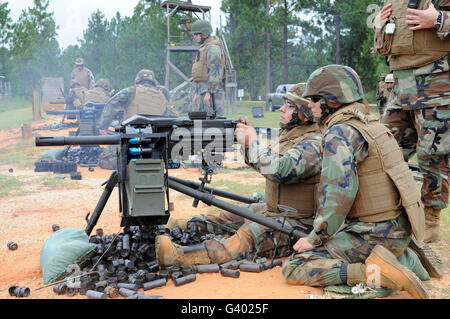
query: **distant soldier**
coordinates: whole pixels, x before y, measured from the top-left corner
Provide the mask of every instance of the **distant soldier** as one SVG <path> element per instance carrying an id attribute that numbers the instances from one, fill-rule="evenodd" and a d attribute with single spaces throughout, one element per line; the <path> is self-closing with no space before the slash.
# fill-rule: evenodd
<path id="1" fill-rule="evenodd" d="M 101 130 L 106 129 L 115 118 L 118 113 L 122 110 L 124 111 L 124 115 L 122 119 L 126 119 L 138 114 L 160 115 L 167 116 L 176 116 L 178 115 L 174 109 L 169 103 L 167 95 L 167 90 L 161 86 L 155 78 L 152 70 L 143 69 L 137 73 L 135 80 L 135 85 L 121 90 L 110 99 L 104 109 L 98 125 Z"/>
<path id="2" fill-rule="evenodd" d="M 110 98 L 111 97 L 110 88 L 110 84 L 108 80 L 103 78 L 98 80 L 95 84 L 94 89 L 86 91 L 85 96 L 85 102 L 103 103 L 107 102 Z"/>
<path id="3" fill-rule="evenodd" d="M 169 101 L 167 89 L 159 85 L 158 81 L 155 79 L 153 71 L 146 69 L 142 69 L 137 74 L 135 80 L 135 85 L 124 89 L 115 94 L 107 103 L 104 108 L 101 116 L 97 125 L 101 134 L 105 134 L 104 130 L 110 126 L 112 121 L 118 119 L 119 112 L 123 111 L 122 121 L 137 114 L 159 115 L 168 116 L 179 116 Z M 99 166 L 105 169 L 116 169 L 116 146 L 106 148 L 99 158 Z"/>
<path id="4" fill-rule="evenodd" d="M 85 102 L 85 98 L 86 88 L 80 85 L 81 84 L 77 81 L 72 79 L 70 83 L 70 88 L 66 103 L 72 103 L 75 108 L 75 109 L 79 109 L 82 104 L 83 106 Z"/>
<path id="5" fill-rule="evenodd" d="M 84 66 L 84 60 L 81 58 L 77 58 L 75 62 L 75 67 L 71 74 L 71 79 L 76 81 L 80 83 L 81 86 L 89 90 L 94 88 L 95 81 L 94 77 L 92 73 L 89 69 Z"/>
<path id="6" fill-rule="evenodd" d="M 389 74 L 385 76 L 383 81 L 379 83 L 379 85 L 377 93 L 377 106 L 380 116 L 380 118 L 383 114 L 385 109 L 394 85 L 394 77 L 392 73 L 389 73 Z"/>
<path id="7" fill-rule="evenodd" d="M 204 111 L 211 110 L 213 105 L 212 100 L 212 94 L 214 98 L 217 114 L 221 115 L 223 113 L 222 104 L 222 99 L 225 87 L 225 55 L 220 41 L 216 37 L 211 35 L 213 30 L 211 25 L 208 21 L 200 20 L 193 23 L 191 32 L 194 34 L 194 41 L 200 44 L 199 52 L 192 66 L 192 73 L 193 81 L 196 85 L 196 92 L 192 101 L 199 111 Z"/>

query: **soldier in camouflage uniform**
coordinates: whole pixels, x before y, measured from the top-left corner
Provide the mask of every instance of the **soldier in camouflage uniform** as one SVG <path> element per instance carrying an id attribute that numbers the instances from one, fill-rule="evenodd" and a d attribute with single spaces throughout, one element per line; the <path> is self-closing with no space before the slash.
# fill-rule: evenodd
<path id="1" fill-rule="evenodd" d="M 309 110 L 306 106 L 308 101 L 301 98 L 303 83 L 295 86 L 285 95 L 285 104 L 281 107 L 279 139 L 268 148 L 263 146 L 261 141 L 257 139 L 255 131 L 246 118 L 246 124 L 238 124 L 236 135 L 239 142 L 243 147 L 243 151 L 246 163 L 259 172 L 266 178 L 266 203 L 260 203 L 246 206 L 258 214 L 282 221 L 284 216 L 277 206 L 279 204 L 290 206 L 297 209 L 296 213 L 291 212 L 287 217 L 286 224 L 294 227 L 298 225 L 311 228 L 313 215 L 316 205 L 315 191 L 318 180 L 317 174 L 320 170 L 320 155 L 319 148 L 322 134 L 319 126 L 315 123 Z M 272 229 L 228 212 L 222 212 L 218 215 L 195 215 L 188 220 L 170 219 L 167 228 L 177 225 L 184 229 L 196 226 L 203 230 L 219 234 L 232 235 L 220 241 L 208 240 L 195 247 L 186 247 L 186 253 L 183 247 L 172 243 L 168 236 L 157 236 L 156 241 L 156 252 L 159 265 L 164 266 L 172 265 L 187 266 L 195 264 L 224 263 L 245 253 L 257 250 L 261 256 L 272 256 L 275 245 L 278 244 L 277 256 L 288 256 L 292 251 L 292 245 L 290 237 Z M 232 229 L 228 231 L 223 229 Z"/>
<path id="2" fill-rule="evenodd" d="M 331 285 L 347 284 L 352 285 L 361 283 L 407 291 L 415 298 L 428 298 L 427 290 L 415 273 L 396 260 L 404 254 L 413 233 L 420 240 L 424 233 L 424 213 L 420 200 L 420 196 L 397 143 L 390 133 L 370 111 L 370 107 L 365 99 L 361 83 L 358 74 L 349 67 L 338 65 L 330 65 L 314 71 L 309 77 L 304 97 L 309 97 L 312 101 L 309 106 L 325 125 L 327 129 L 322 141 L 322 165 L 318 199 L 320 204 L 315 216 L 313 231 L 308 236 L 299 240 L 293 247 L 296 252 L 283 265 L 282 272 L 288 283 L 321 287 Z"/>
<path id="3" fill-rule="evenodd" d="M 81 105 L 85 105 L 85 98 L 86 88 L 80 85 L 78 81 L 73 79 L 70 83 L 70 88 L 67 99 L 66 103 L 70 103 L 76 108 L 74 109 L 79 109 Z"/>
<path id="4" fill-rule="evenodd" d="M 120 111 L 124 112 L 122 119 L 125 120 L 137 114 L 159 115 L 166 116 L 178 116 L 173 106 L 169 104 L 167 90 L 159 84 L 151 70 L 143 69 L 137 73 L 135 80 L 135 85 L 122 90 L 109 99 L 103 110 L 97 126 L 101 134 L 105 134 L 104 130 L 108 128 L 113 120 L 117 119 Z M 115 147 L 108 147 L 100 157 L 100 167 L 107 169 L 115 169 L 116 165 L 116 154 Z"/>
<path id="5" fill-rule="evenodd" d="M 107 102 L 110 98 L 111 97 L 110 92 L 110 85 L 108 80 L 103 78 L 98 80 L 95 84 L 94 89 L 86 91 L 85 96 L 85 102 L 103 103 Z"/>
<path id="6" fill-rule="evenodd" d="M 404 157 L 408 161 L 416 152 L 419 167 L 424 179 L 421 194 L 425 208 L 426 230 L 425 242 L 435 242 L 439 240 L 440 211 L 448 206 L 449 194 L 449 183 L 450 133 L 449 129 L 450 111 L 450 74 L 449 67 L 450 35 L 450 0 L 422 0 L 417 10 L 407 8 L 408 1 L 387 2 L 375 20 L 375 49 L 380 54 L 388 57 L 389 66 L 396 79 L 392 98 L 388 103 L 385 113 L 381 120 L 392 132 L 403 150 Z M 391 28 L 395 24 L 396 30 L 393 37 L 385 32 L 387 24 Z"/>
<path id="7" fill-rule="evenodd" d="M 377 106 L 380 116 L 381 117 L 384 112 L 387 103 L 389 99 L 390 94 L 391 94 L 394 83 L 394 79 L 392 73 L 389 74 L 384 76 L 382 80 L 379 84 L 376 96 L 377 102 Z"/>
<path id="8" fill-rule="evenodd" d="M 94 77 L 92 73 L 89 69 L 84 66 L 84 59 L 80 58 L 77 58 L 75 62 L 74 69 L 71 74 L 71 80 L 74 80 L 80 83 L 80 85 L 86 89 L 87 90 L 93 89 L 94 87 L 95 81 Z"/>
<path id="9" fill-rule="evenodd" d="M 225 85 L 225 57 L 221 43 L 215 36 L 211 35 L 212 31 L 212 27 L 209 22 L 203 20 L 193 22 L 191 31 L 194 36 L 194 41 L 200 44 L 200 48 L 192 67 L 192 75 L 195 85 L 195 91 L 193 103 L 199 111 L 211 111 L 213 105 L 212 96 L 214 96 L 214 100 L 218 116 L 222 115 L 223 111 L 222 100 L 223 100 Z"/>

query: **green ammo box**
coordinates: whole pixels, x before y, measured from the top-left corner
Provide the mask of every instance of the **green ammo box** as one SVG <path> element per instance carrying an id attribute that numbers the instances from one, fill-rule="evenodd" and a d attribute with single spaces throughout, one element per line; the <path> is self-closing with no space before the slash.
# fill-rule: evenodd
<path id="1" fill-rule="evenodd" d="M 142 160 L 132 161 L 127 165 L 127 176 L 125 184 L 128 200 L 129 216 L 132 217 L 165 216 L 165 196 L 164 173 L 164 163 L 162 159 L 140 159 Z"/>

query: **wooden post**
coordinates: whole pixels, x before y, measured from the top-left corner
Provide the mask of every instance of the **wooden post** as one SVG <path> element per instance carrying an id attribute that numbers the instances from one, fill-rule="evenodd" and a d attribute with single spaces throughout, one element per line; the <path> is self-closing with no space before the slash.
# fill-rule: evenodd
<path id="1" fill-rule="evenodd" d="M 32 99 L 33 121 L 39 120 L 42 118 L 41 111 L 41 107 L 40 94 L 38 90 L 33 90 L 32 95 Z"/>
<path id="2" fill-rule="evenodd" d="M 32 128 L 31 124 L 22 124 L 21 128 L 22 132 L 22 138 L 25 139 L 32 138 L 33 136 L 32 132 Z"/>

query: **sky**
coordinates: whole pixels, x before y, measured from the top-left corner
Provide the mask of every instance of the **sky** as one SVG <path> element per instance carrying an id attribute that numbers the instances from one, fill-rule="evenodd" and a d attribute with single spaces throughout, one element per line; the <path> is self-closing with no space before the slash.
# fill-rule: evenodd
<path id="1" fill-rule="evenodd" d="M 120 12 L 121 17 L 131 16 L 135 7 L 139 0 L 50 0 L 48 11 L 54 13 L 53 17 L 57 26 L 59 26 L 58 35 L 57 39 L 61 48 L 65 48 L 69 45 L 79 44 L 77 40 L 83 38 L 83 31 L 88 27 L 88 20 L 91 14 L 98 9 L 103 13 L 108 20 L 115 16 L 116 12 Z M 192 0 L 193 4 L 207 6 L 211 6 L 211 20 L 213 29 L 220 26 L 220 16 L 222 16 L 222 24 L 225 24 L 225 20 L 224 13 L 220 11 L 221 0 Z M 8 2 L 7 8 L 10 9 L 10 16 L 15 23 L 23 10 L 33 6 L 33 0 L 11 0 L 1 2 Z"/>

